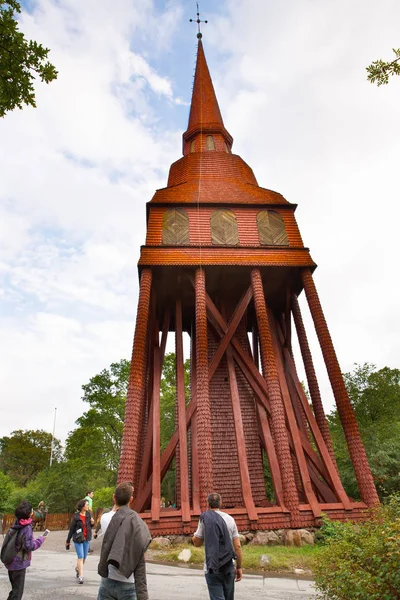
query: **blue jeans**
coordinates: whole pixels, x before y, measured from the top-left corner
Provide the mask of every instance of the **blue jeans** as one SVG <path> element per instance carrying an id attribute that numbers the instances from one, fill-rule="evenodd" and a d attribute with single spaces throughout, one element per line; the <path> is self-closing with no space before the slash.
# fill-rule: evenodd
<path id="1" fill-rule="evenodd" d="M 82 559 L 86 560 L 89 548 L 90 542 L 86 541 L 82 543 L 80 543 L 74 542 L 76 552 L 77 556 L 78 559 Z"/>
<path id="2" fill-rule="evenodd" d="M 136 591 L 134 583 L 128 583 L 122 582 L 115 580 L 101 577 L 101 581 L 99 590 L 97 600 L 136 600 L 137 598 Z"/>
<path id="3" fill-rule="evenodd" d="M 205 576 L 208 588 L 210 600 L 234 600 L 234 586 L 235 574 L 232 566 L 232 570 L 225 574 L 219 573 L 206 573 Z"/>

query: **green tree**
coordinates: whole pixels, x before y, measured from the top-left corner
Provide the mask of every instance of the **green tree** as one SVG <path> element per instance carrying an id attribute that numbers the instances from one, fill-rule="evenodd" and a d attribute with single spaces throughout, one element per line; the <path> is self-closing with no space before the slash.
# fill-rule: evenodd
<path id="1" fill-rule="evenodd" d="M 14 486 L 12 482 L 8 476 L 0 471 L 0 513 L 5 512 L 8 510 L 9 501 L 14 488 Z"/>
<path id="2" fill-rule="evenodd" d="M 65 455 L 68 460 L 85 458 L 89 463 L 94 464 L 97 471 L 106 471 L 112 474 L 112 481 L 107 484 L 112 484 L 117 472 L 121 447 L 125 407 L 130 366 L 129 361 L 123 359 L 117 363 L 112 363 L 109 369 L 105 369 L 90 379 L 88 383 L 82 386 L 84 394 L 82 400 L 89 404 L 89 410 L 76 420 L 78 427 L 67 437 Z"/>
<path id="3" fill-rule="evenodd" d="M 344 374 L 345 383 L 352 403 L 366 450 L 377 489 L 381 499 L 390 494 L 400 490 L 400 370 L 386 367 L 379 370 L 372 364 L 365 363 L 364 365 L 356 365 L 353 372 Z M 349 457 L 343 432 L 338 414 L 336 409 L 328 418 L 339 469 L 345 489 L 351 497 L 358 498 L 359 494 L 353 468 Z"/>
<path id="4" fill-rule="evenodd" d="M 9 476 L 12 481 L 19 485 L 24 486 L 49 464 L 52 440 L 52 435 L 44 430 L 18 430 L 11 433 L 11 437 L 6 437 L 0 438 L 0 469 Z M 53 460 L 56 462 L 62 458 L 61 444 L 59 440 L 53 439 Z"/>
<path id="5" fill-rule="evenodd" d="M 395 56 L 394 60 L 387 62 L 380 60 L 380 59 L 373 62 L 366 68 L 368 74 L 367 78 L 371 83 L 375 83 L 379 86 L 381 85 L 388 84 L 390 76 L 396 75 L 400 75 L 400 49 L 392 49 Z"/>
<path id="6" fill-rule="evenodd" d="M 57 72 L 54 66 L 47 60 L 49 49 L 34 41 L 26 39 L 23 33 L 19 31 L 15 13 L 21 13 L 21 4 L 16 0 L 0 0 L 0 117 L 4 117 L 7 112 L 17 108 L 21 109 L 23 104 L 36 107 L 34 84 L 35 78 L 39 77 L 42 82 L 49 83 L 57 78 Z"/>

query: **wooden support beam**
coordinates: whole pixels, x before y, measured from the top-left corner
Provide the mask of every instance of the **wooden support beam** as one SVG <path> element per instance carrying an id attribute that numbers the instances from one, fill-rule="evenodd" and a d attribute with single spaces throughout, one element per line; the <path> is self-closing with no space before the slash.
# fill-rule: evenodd
<path id="1" fill-rule="evenodd" d="M 284 501 L 281 475 L 278 461 L 267 415 L 265 408 L 261 404 L 259 401 L 256 404 L 257 413 L 260 429 L 261 437 L 267 456 L 269 463 L 276 502 L 283 510 L 288 512 L 288 510 L 285 506 Z"/>
<path id="2" fill-rule="evenodd" d="M 176 341 L 176 388 L 178 409 L 177 411 L 178 419 L 179 441 L 180 484 L 181 500 L 182 522 L 191 522 L 189 495 L 188 462 L 187 436 L 186 417 L 186 403 L 185 392 L 184 369 L 184 364 L 182 318 L 182 303 L 180 297 L 176 301 L 176 312 L 175 325 L 176 333 L 175 337 Z"/>
<path id="3" fill-rule="evenodd" d="M 207 506 L 207 496 L 213 488 L 212 455 L 211 412 L 209 393 L 208 343 L 207 319 L 206 304 L 206 290 L 205 273 L 203 268 L 197 268 L 195 275 L 195 297 L 196 331 L 197 338 L 196 349 L 197 383 L 197 408 L 198 430 L 198 444 L 200 491 L 200 505 L 202 510 L 205 510 Z"/>
<path id="4" fill-rule="evenodd" d="M 211 361 L 209 369 L 210 368 L 214 373 L 232 338 L 236 332 L 239 325 L 246 311 L 252 297 L 252 290 L 250 286 L 243 296 L 236 308 L 233 314 L 230 322 Z"/>
<path id="5" fill-rule="evenodd" d="M 322 401 L 318 382 L 311 353 L 303 320 L 298 300 L 296 295 L 292 293 L 292 311 L 296 329 L 308 385 L 314 412 L 315 418 L 324 440 L 333 463 L 337 471 L 336 460 L 334 454 L 332 442 L 328 425 Z"/>
<path id="6" fill-rule="evenodd" d="M 306 497 L 313 513 L 314 517 L 319 517 L 321 514 L 321 510 L 313 489 L 311 483 L 303 448 L 300 437 L 299 429 L 296 421 L 283 367 L 282 357 L 274 318 L 271 310 L 269 309 L 268 314 L 269 322 L 271 326 L 271 336 L 273 349 L 283 402 L 290 431 L 293 442 L 295 458 L 299 467 L 301 479 Z"/>
<path id="7" fill-rule="evenodd" d="M 271 327 L 268 316 L 261 275 L 259 269 L 252 269 L 251 278 L 255 308 L 260 339 L 260 355 L 263 373 L 267 385 L 268 395 L 270 402 L 272 429 L 281 474 L 285 504 L 290 512 L 292 526 L 296 527 L 300 525 L 299 498 L 296 486 L 291 458 L 288 432 L 286 426 L 285 411 L 279 381 L 271 333 Z"/>
<path id="8" fill-rule="evenodd" d="M 285 348 L 285 358 L 287 367 L 306 416 L 317 447 L 321 457 L 326 467 L 331 485 L 335 494 L 346 510 L 351 510 L 351 503 L 345 491 L 335 466 L 333 463 L 322 435 L 303 389 L 297 377 L 292 357 L 289 352 Z"/>
<path id="9" fill-rule="evenodd" d="M 238 455 L 239 468 L 242 487 L 243 498 L 250 521 L 257 521 L 258 517 L 252 494 L 250 478 L 248 466 L 246 446 L 243 425 L 239 393 L 236 376 L 234 363 L 230 346 L 226 347 L 226 356 L 228 371 L 232 404 Z"/>
<path id="10" fill-rule="evenodd" d="M 153 330 L 153 335 L 149 337 L 149 373 L 148 394 L 150 398 L 148 416 L 147 431 L 144 443 L 143 459 L 141 467 L 138 488 L 139 491 L 143 488 L 149 476 L 149 471 L 152 458 L 153 424 L 153 395 L 154 373 L 154 343 L 156 343 L 156 339 L 158 328 L 154 329 L 156 325 L 155 318 L 155 303 L 154 306 L 154 315 L 152 316 Z M 164 359 L 165 351 L 170 321 L 170 309 L 168 306 L 164 314 L 162 333 L 160 348 L 160 360 L 161 372 Z"/>
<path id="11" fill-rule="evenodd" d="M 158 331 L 153 349 L 154 355 L 154 376 L 153 399 L 153 439 L 152 460 L 153 464 L 152 469 L 152 488 L 151 515 L 152 521 L 158 522 L 160 518 L 161 488 L 160 448 L 160 387 L 161 377 L 160 350 L 158 342 Z"/>
<path id="12" fill-rule="evenodd" d="M 317 292 L 310 269 L 305 267 L 301 272 L 304 289 L 314 323 L 336 402 L 339 416 L 341 420 L 349 452 L 356 476 L 361 496 L 363 500 L 369 507 L 379 503 L 378 497 L 367 457 L 353 409 L 346 389 L 341 371 Z"/>
<path id="13" fill-rule="evenodd" d="M 195 411 L 191 421 L 191 447 L 192 455 L 191 453 L 192 461 L 192 502 L 193 512 L 198 515 L 201 512 L 200 507 L 199 484 L 199 475 L 198 454 L 197 450 L 198 444 L 197 415 Z M 192 324 L 191 347 L 191 385 L 192 399 L 196 394 L 197 383 L 196 368 L 196 340 L 194 323 Z"/>
<path id="14" fill-rule="evenodd" d="M 129 380 L 124 423 L 124 427 L 118 476 L 118 482 L 131 481 L 137 486 L 139 476 L 137 460 L 140 454 L 139 449 L 141 437 L 140 433 L 144 415 L 144 404 L 146 384 L 147 351 L 148 339 L 148 328 L 152 274 L 151 269 L 143 269 L 141 276 L 138 306 Z"/>

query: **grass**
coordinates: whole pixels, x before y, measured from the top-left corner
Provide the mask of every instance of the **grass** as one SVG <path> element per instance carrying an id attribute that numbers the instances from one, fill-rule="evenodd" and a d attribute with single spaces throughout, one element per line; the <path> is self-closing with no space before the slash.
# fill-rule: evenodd
<path id="1" fill-rule="evenodd" d="M 320 547 L 314 546 L 293 547 L 275 546 L 258 546 L 246 545 L 242 547 L 243 557 L 243 565 L 244 569 L 262 570 L 273 572 L 294 572 L 295 569 L 303 569 L 311 572 L 320 552 Z M 197 548 L 189 544 L 185 544 L 162 550 L 154 550 L 153 555 L 156 560 L 164 560 L 170 562 L 180 562 L 178 558 L 181 551 L 186 548 L 191 551 L 191 556 L 188 564 L 196 564 L 201 565 L 204 561 L 204 548 Z M 260 558 L 263 554 L 269 555 L 270 559 L 269 565 L 263 569 L 261 569 L 259 564 Z"/>

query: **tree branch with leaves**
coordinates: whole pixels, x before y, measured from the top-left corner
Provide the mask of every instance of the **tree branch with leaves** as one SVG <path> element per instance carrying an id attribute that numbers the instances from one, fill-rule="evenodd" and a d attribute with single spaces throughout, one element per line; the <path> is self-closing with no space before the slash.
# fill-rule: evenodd
<path id="1" fill-rule="evenodd" d="M 24 35 L 19 29 L 15 13 L 21 13 L 21 4 L 15 0 L 0 0 L 0 117 L 4 117 L 6 113 L 17 108 L 22 109 L 24 105 L 36 106 L 34 83 L 37 77 L 43 82 L 48 83 L 57 78 L 57 72 L 53 64 L 48 61 L 49 49 L 32 40 L 27 40 Z"/>
<path id="2" fill-rule="evenodd" d="M 367 79 L 372 83 L 376 83 L 378 86 L 390 83 L 389 82 L 389 77 L 395 75 L 400 75 L 400 48 L 396 49 L 392 48 L 396 58 L 390 62 L 385 62 L 379 59 L 371 63 L 366 69 L 368 74 Z"/>

